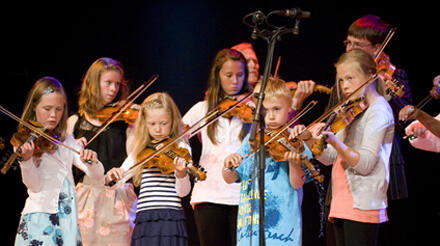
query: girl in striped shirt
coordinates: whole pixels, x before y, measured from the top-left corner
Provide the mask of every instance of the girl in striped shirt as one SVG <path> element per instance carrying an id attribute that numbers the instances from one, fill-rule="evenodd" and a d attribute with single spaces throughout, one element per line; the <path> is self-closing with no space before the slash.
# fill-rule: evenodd
<path id="1" fill-rule="evenodd" d="M 135 225 L 131 245 L 187 245 L 187 234 L 184 211 L 183 211 L 180 198 L 185 196 L 190 192 L 191 186 L 186 170 L 186 160 L 180 157 L 174 158 L 175 172 L 171 174 L 164 174 L 156 167 L 147 168 L 142 165 L 136 168 L 133 181 L 136 186 L 140 186 L 140 192 L 138 198 Z M 145 99 L 141 106 L 140 112 L 135 125 L 134 134 L 135 138 L 132 152 L 129 155 L 120 168 L 115 168 L 109 171 L 107 175 L 107 181 L 112 180 L 118 180 L 122 178 L 125 172 L 142 159 L 138 159 L 139 153 L 148 148 L 158 149 L 157 145 L 166 140 L 176 137 L 180 131 L 180 125 L 181 115 L 176 105 L 170 96 L 166 93 L 154 93 Z M 181 141 L 178 146 L 190 150 L 189 145 Z"/>

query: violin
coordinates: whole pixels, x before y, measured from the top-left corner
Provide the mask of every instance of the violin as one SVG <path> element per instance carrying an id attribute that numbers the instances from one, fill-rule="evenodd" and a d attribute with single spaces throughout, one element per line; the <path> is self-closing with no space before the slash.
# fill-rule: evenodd
<path id="1" fill-rule="evenodd" d="M 16 149 L 16 151 L 10 155 L 9 159 L 6 162 L 1 170 L 4 175 L 9 170 L 11 166 L 17 158 L 20 162 L 22 160 L 21 155 L 21 146 L 27 142 L 34 141 L 35 147 L 33 154 L 34 157 L 40 157 L 43 153 L 52 151 L 57 149 L 56 145 L 32 130 L 22 125 L 20 125 L 17 132 L 13 134 L 12 138 L 11 138 L 10 142 Z M 57 136 L 53 134 L 53 132 L 47 130 L 38 122 L 32 120 L 28 123 L 49 135 L 57 139 Z"/>
<path id="2" fill-rule="evenodd" d="M 381 77 L 385 83 L 385 92 L 386 94 L 391 96 L 392 97 L 402 97 L 404 93 L 404 85 L 403 85 L 395 79 L 393 79 L 394 71 L 395 73 L 396 68 L 390 61 L 390 60 L 389 56 L 384 53 L 383 53 L 375 59 L 377 66 L 377 72 Z"/>
<path id="3" fill-rule="evenodd" d="M 8 171 L 10 167 L 15 160 L 20 157 L 21 151 L 20 146 L 26 142 L 34 141 L 35 147 L 33 154 L 33 156 L 37 157 L 41 157 L 44 152 L 49 152 L 55 150 L 59 144 L 60 145 L 79 155 L 80 152 L 66 145 L 60 141 L 57 135 L 43 127 L 40 123 L 31 120 L 27 122 L 16 116 L 4 108 L 5 107 L 0 106 L 0 111 L 8 116 L 12 118 L 20 123 L 20 125 L 17 132 L 13 134 L 13 136 L 10 141 L 13 146 L 17 148 L 16 152 L 12 154 L 7 162 L 3 167 L 1 171 L 4 175 Z M 86 160 L 87 163 L 92 164 L 96 160 Z"/>
<path id="4" fill-rule="evenodd" d="M 353 101 L 349 101 L 341 105 L 339 109 L 332 114 L 327 121 L 325 126 L 322 128 L 321 132 L 324 130 L 329 130 L 334 133 L 336 133 L 343 129 L 352 123 L 357 117 L 360 114 L 367 109 L 368 105 L 364 98 L 359 98 Z M 326 138 L 321 136 L 312 146 L 311 150 L 314 155 L 317 156 L 321 155 L 326 146 Z"/>
<path id="5" fill-rule="evenodd" d="M 399 97 L 403 96 L 404 92 L 404 85 L 403 85 L 395 79 L 393 79 L 394 71 L 395 73 L 396 68 L 390 61 L 390 57 L 383 52 L 385 47 L 393 36 L 396 30 L 395 26 L 394 28 L 391 28 L 378 50 L 374 58 L 377 66 L 377 74 L 379 74 L 385 83 L 385 90 L 386 94 L 392 97 Z"/>
<path id="6" fill-rule="evenodd" d="M 223 115 L 223 117 L 229 118 L 234 116 L 238 116 L 238 117 L 242 122 L 247 123 L 251 123 L 253 120 L 253 107 L 252 107 L 247 104 L 241 104 L 233 108 L 228 112 Z M 217 107 L 223 112 L 227 110 L 237 103 L 239 101 L 233 97 L 227 97 L 219 103 Z"/>
<path id="7" fill-rule="evenodd" d="M 278 129 L 264 129 L 264 145 L 270 156 L 276 161 L 285 161 L 284 155 L 288 151 L 293 151 L 297 153 L 302 153 L 305 149 L 302 141 L 297 138 L 289 139 L 289 134 L 288 127 L 290 126 L 316 105 L 317 101 L 311 101 L 306 107 L 293 118 L 286 123 L 285 125 Z M 313 178 L 319 182 L 323 182 L 323 177 L 315 167 L 303 156 L 301 156 L 301 165 L 305 172 L 309 172 L 313 177 Z M 255 143 L 261 141 L 260 133 L 257 133 L 254 141 L 249 140 L 252 151 L 246 154 L 243 158 L 248 156 L 255 151 Z"/>
<path id="8" fill-rule="evenodd" d="M 129 107 L 125 109 L 121 110 L 121 106 L 119 102 L 118 102 L 111 104 L 104 107 L 96 114 L 96 116 L 101 123 L 105 123 L 106 122 L 117 113 L 121 111 L 122 112 L 118 114 L 113 121 L 123 121 L 127 123 L 128 124 L 134 124 L 136 120 L 139 113 L 139 106 L 134 104 Z"/>
<path id="9" fill-rule="evenodd" d="M 349 101 L 341 106 L 341 110 L 334 119 L 333 121 L 330 121 L 330 129 L 333 133 L 337 133 L 338 132 L 346 127 L 351 124 L 352 121 L 368 107 L 368 104 L 364 98 L 363 97 L 352 101 Z"/>
<path id="10" fill-rule="evenodd" d="M 147 148 L 146 148 L 138 154 L 137 158 L 138 162 L 144 160 L 153 155 L 155 156 L 148 161 L 142 166 L 147 168 L 156 167 L 164 174 L 169 175 L 175 171 L 174 160 L 177 157 L 181 157 L 187 161 L 186 165 L 188 173 L 196 179 L 202 181 L 206 179 L 206 171 L 201 167 L 197 167 L 193 165 L 191 160 L 192 158 L 189 153 L 188 149 L 178 146 L 176 142 L 172 143 L 169 147 L 160 154 L 154 155 L 159 149 L 168 144 L 172 140 L 168 139 L 159 143 L 147 145 Z"/>
<path id="11" fill-rule="evenodd" d="M 298 141 L 298 139 L 289 139 L 290 132 L 286 129 L 280 132 L 275 130 L 264 129 L 264 138 L 265 148 L 268 152 L 271 157 L 276 161 L 286 161 L 284 154 L 288 151 L 293 151 L 301 154 L 304 150 L 304 146 L 302 145 L 302 141 Z M 261 134 L 257 133 L 254 141 L 249 140 L 250 145 L 252 150 L 254 151 L 255 141 L 259 144 Z M 272 141 L 268 141 L 272 138 Z"/>
<path id="12" fill-rule="evenodd" d="M 302 141 L 297 138 L 289 139 L 290 132 L 287 129 L 279 131 L 280 130 L 274 130 L 264 129 L 264 136 L 265 148 L 268 152 L 271 157 L 276 161 L 286 161 L 285 156 L 286 151 L 292 151 L 298 153 L 302 153 L 305 149 Z M 301 155 L 301 165 L 304 171 L 308 170 L 313 178 L 320 183 L 324 182 L 324 177 L 320 173 L 308 159 Z M 250 140 L 249 143 L 253 151 L 255 142 Z M 260 134 L 257 134 L 255 141 L 260 142 Z M 272 142 L 268 140 L 273 139 Z"/>

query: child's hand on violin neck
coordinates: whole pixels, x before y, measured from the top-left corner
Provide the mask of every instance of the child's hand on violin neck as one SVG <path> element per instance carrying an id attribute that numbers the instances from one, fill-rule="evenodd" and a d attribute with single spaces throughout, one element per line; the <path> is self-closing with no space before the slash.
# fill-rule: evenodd
<path id="1" fill-rule="evenodd" d="M 82 149 L 80 152 L 80 157 L 83 162 L 88 162 L 89 164 L 91 160 L 92 164 L 96 162 L 97 160 L 97 153 L 95 151 L 88 149 Z"/>
<path id="2" fill-rule="evenodd" d="M 34 141 L 30 140 L 32 141 L 26 142 L 20 146 L 18 151 L 23 161 L 26 161 L 30 159 L 33 155 L 35 148 L 35 146 Z"/>
<path id="3" fill-rule="evenodd" d="M 301 162 L 301 154 L 293 151 L 289 151 L 284 154 L 284 158 L 290 163 L 288 164 L 300 166 Z"/>
<path id="4" fill-rule="evenodd" d="M 224 168 L 229 168 L 227 169 L 235 168 L 239 166 L 240 166 L 242 160 L 242 156 L 236 153 L 235 153 L 226 157 L 224 161 Z"/>

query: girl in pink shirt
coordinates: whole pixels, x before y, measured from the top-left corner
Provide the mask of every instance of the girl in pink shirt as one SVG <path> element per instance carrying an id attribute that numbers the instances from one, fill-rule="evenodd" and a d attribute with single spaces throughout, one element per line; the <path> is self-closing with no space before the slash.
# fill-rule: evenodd
<path id="1" fill-rule="evenodd" d="M 329 220 L 334 222 L 336 244 L 345 246 L 376 245 L 379 224 L 388 220 L 386 212 L 387 204 L 387 191 L 389 180 L 389 162 L 394 134 L 394 119 L 392 110 L 386 99 L 382 96 L 384 91 L 379 80 L 375 78 L 356 93 L 350 99 L 363 98 L 369 106 L 361 113 L 345 128 L 335 133 L 329 130 L 321 132 L 327 139 L 328 146 L 317 159 L 327 165 L 334 163 L 332 171 L 332 197 Z M 353 92 L 376 73 L 376 65 L 371 55 L 361 50 L 353 49 L 343 54 L 335 65 L 337 73 L 336 88 L 343 99 Z M 294 130 L 294 136 L 299 135 L 305 139 L 309 139 L 306 144 L 311 147 L 317 138 L 311 137 L 311 133 L 302 126 L 297 126 Z"/>

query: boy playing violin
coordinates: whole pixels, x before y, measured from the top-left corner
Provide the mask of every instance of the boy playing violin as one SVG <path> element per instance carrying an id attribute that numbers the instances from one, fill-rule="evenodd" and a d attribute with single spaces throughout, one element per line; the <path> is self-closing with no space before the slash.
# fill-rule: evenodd
<path id="1" fill-rule="evenodd" d="M 266 166 L 265 173 L 265 236 L 267 245 L 301 245 L 302 241 L 302 222 L 301 211 L 302 189 L 306 176 L 301 167 L 301 153 L 285 151 L 284 156 L 284 161 L 276 161 L 267 154 L 265 158 Z M 237 245 L 249 245 L 250 239 L 254 245 L 258 245 L 258 207 L 251 209 L 252 203 L 258 204 L 258 190 L 253 187 L 257 182 L 256 177 L 252 175 L 254 168 L 254 155 L 244 156 L 252 150 L 248 134 L 243 141 L 242 145 L 238 152 L 232 154 L 225 158 L 222 174 L 224 179 L 227 183 L 241 182 L 239 208 L 237 224 Z M 292 102 L 291 93 L 285 82 L 278 78 L 269 78 L 265 92 L 265 98 L 262 105 L 265 112 L 264 119 L 268 130 L 277 130 L 288 122 Z M 254 91 L 259 92 L 261 83 L 255 86 Z M 311 156 L 311 152 L 306 148 L 306 156 Z M 250 231 L 252 227 L 252 239 Z"/>

